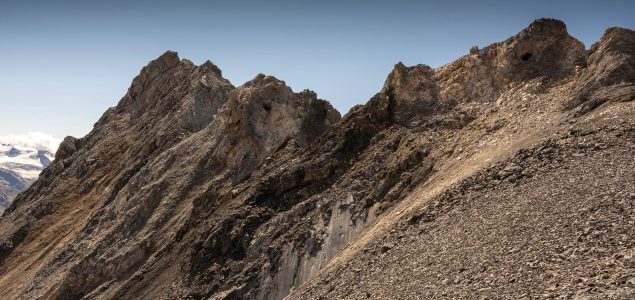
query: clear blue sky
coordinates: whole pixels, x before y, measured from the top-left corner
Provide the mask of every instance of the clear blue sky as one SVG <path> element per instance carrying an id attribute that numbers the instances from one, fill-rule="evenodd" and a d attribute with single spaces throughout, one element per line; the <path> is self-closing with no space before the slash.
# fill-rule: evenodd
<path id="1" fill-rule="evenodd" d="M 422 63 L 439 66 L 465 54 L 472 45 L 484 46 L 511 36 L 539 17 L 553 17 L 566 21 L 570 33 L 590 47 L 610 25 L 635 29 L 635 1 L 373 1 L 165 1 L 0 1 L 0 135 L 40 131 L 60 137 L 67 135 L 84 136 L 107 108 L 115 105 L 125 93 L 132 79 L 146 63 L 169 49 L 199 64 L 209 59 L 221 68 L 225 77 L 238 86 L 262 72 L 282 79 L 296 91 L 308 88 L 315 90 L 321 98 L 330 100 L 343 114 L 353 105 L 364 103 L 380 89 L 387 74 L 395 63 L 402 61 L 408 65 Z"/>

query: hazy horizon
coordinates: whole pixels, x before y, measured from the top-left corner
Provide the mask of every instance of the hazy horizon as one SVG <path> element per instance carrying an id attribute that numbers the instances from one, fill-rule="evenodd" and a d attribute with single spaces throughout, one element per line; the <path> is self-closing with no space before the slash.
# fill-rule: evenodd
<path id="1" fill-rule="evenodd" d="M 266 3 L 251 1 L 236 1 L 229 3 L 187 1 L 176 4 L 158 1 L 110 2 L 62 1 L 55 3 L 43 1 L 1 1 L 0 6 L 0 35 L 4 38 L 0 53 L 0 136 L 42 132 L 61 138 L 67 135 L 84 136 L 107 108 L 116 105 L 142 67 L 167 50 L 177 51 L 179 56 L 200 64 L 209 59 L 223 71 L 223 75 L 237 87 L 262 72 L 283 80 L 296 92 L 305 89 L 316 90 L 318 97 L 328 100 L 344 115 L 353 105 L 366 103 L 371 96 L 380 90 L 385 78 L 395 63 L 402 61 L 407 66 L 422 63 L 435 67 L 449 62 L 467 53 L 472 45 L 483 47 L 516 34 L 535 19 L 542 17 L 558 18 L 566 23 L 570 34 L 590 47 L 610 25 L 635 29 L 635 3 L 627 1 L 539 1 L 516 3 L 501 1 L 456 1 L 448 3 L 422 1 L 398 1 L 387 3 L 380 1 L 277 1 Z"/>

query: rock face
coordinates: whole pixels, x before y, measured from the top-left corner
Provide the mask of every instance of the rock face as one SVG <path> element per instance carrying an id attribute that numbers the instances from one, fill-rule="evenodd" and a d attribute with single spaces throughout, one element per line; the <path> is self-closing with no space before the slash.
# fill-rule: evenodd
<path id="1" fill-rule="evenodd" d="M 287 151 L 294 153 L 306 146 L 339 120 L 339 113 L 309 90 L 295 95 L 282 81 L 270 76 L 259 75 L 253 80 L 235 89 L 209 61 L 199 67 L 178 58 L 175 52 L 167 52 L 144 68 L 119 104 L 106 112 L 89 135 L 81 139 L 66 137 L 56 154 L 56 159 L 33 187 L 19 197 L 2 221 L 13 224 L 3 234 L 1 253 L 3 282 L 32 282 L 29 291 L 13 290 L 19 286 L 11 284 L 9 294 L 33 297 L 77 298 L 83 296 L 117 297 L 141 291 L 129 288 L 130 280 L 138 281 L 144 276 L 151 277 L 143 269 L 150 265 L 168 263 L 183 270 L 187 275 L 172 278 L 189 282 L 192 276 L 210 273 L 196 265 L 187 265 L 194 257 L 192 240 L 188 247 L 180 247 L 176 240 L 200 238 L 192 232 L 203 230 L 205 238 L 216 230 L 223 234 L 233 217 L 237 184 L 246 180 L 274 152 Z M 34 255 L 45 248 L 20 248 L 31 243 L 50 245 L 55 248 L 43 264 L 24 273 L 19 268 L 7 268 L 12 264 L 15 251 L 22 249 Z M 205 212 L 219 215 L 207 221 L 197 217 Z M 179 263 L 168 255 L 177 255 L 183 258 Z M 101 290 L 107 281 L 111 282 L 107 291 Z M 223 251 L 237 251 L 226 244 Z M 171 286 L 175 281 L 155 282 Z M 64 236 L 64 241 L 55 241 L 58 236 Z M 55 227 L 56 235 L 47 234 Z"/>
<path id="2" fill-rule="evenodd" d="M 399 62 L 390 73 L 381 92 L 391 99 L 389 109 L 393 113 L 395 122 L 403 125 L 408 126 L 412 120 L 423 115 L 429 115 L 434 112 L 439 108 L 439 94 L 437 85 L 434 79 L 434 70 L 426 65 L 419 65 L 412 67 L 407 67 Z"/>
<path id="3" fill-rule="evenodd" d="M 551 19 L 540 19 L 535 21 L 515 36 L 503 42 L 493 44 L 461 58 L 454 62 L 441 67 L 436 71 L 436 75 L 442 100 L 449 104 L 471 101 L 486 102 L 496 99 L 509 83 L 526 81 L 538 77 L 561 78 L 575 72 L 575 67 L 584 65 L 586 53 L 583 44 L 568 34 L 564 23 L 560 21 Z"/>
<path id="4" fill-rule="evenodd" d="M 354 107 L 344 118 L 311 90 L 296 93 L 275 77 L 261 75 L 235 89 L 209 61 L 199 67 L 169 51 L 145 67 L 117 106 L 108 110 L 86 138 L 66 138 L 52 163 L 33 186 L 19 196 L 0 221 L 0 291 L 11 298 L 101 299 L 158 298 L 230 299 L 331 298 L 400 298 L 557 297 L 626 298 L 634 293 L 632 256 L 632 208 L 635 146 L 633 49 L 635 32 L 612 27 L 590 51 L 567 33 L 563 22 L 543 18 L 506 41 L 478 49 L 441 68 L 397 64 L 380 91 L 366 105 Z"/>

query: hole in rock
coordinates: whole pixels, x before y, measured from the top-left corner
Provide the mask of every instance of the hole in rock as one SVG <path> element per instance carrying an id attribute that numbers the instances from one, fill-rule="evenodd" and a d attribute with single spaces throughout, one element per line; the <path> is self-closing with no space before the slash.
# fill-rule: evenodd
<path id="1" fill-rule="evenodd" d="M 532 55 L 532 53 L 528 52 L 526 53 L 521 56 L 521 60 L 526 61 L 530 59 Z"/>
<path id="2" fill-rule="evenodd" d="M 270 103 L 264 103 L 263 102 L 262 107 L 267 111 L 271 110 L 271 108 L 272 108 Z"/>

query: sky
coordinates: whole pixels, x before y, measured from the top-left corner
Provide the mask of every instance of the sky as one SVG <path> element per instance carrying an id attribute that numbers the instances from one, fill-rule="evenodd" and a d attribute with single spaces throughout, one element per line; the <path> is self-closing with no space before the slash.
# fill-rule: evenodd
<path id="1" fill-rule="evenodd" d="M 0 135 L 42 132 L 61 138 L 68 135 L 83 137 L 107 108 L 116 105 L 142 67 L 167 50 L 177 51 L 181 57 L 200 64 L 209 59 L 221 68 L 225 77 L 237 87 L 260 73 L 276 76 L 297 92 L 307 88 L 317 92 L 319 97 L 328 100 L 343 114 L 354 105 L 366 103 L 370 97 L 380 90 L 387 75 L 397 62 L 412 65 L 422 63 L 437 67 L 468 53 L 471 46 L 483 47 L 514 35 L 538 17 L 550 17 L 565 20 L 570 34 L 582 41 L 589 48 L 610 25 L 635 29 L 635 1 L 559 1 L 555 0 L 495 1 L 329 1 L 249 1 L 245 0 L 223 1 L 53 1 L 0 1 Z"/>

